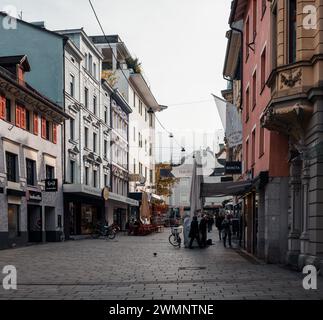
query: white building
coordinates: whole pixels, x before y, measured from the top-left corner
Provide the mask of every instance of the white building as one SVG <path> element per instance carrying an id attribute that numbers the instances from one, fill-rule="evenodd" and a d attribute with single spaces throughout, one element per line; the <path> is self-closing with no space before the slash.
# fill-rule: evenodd
<path id="1" fill-rule="evenodd" d="M 155 190 L 155 112 L 162 111 L 165 107 L 159 105 L 151 91 L 141 72 L 128 61 L 133 60 L 127 48 L 117 34 L 113 36 L 92 36 L 91 38 L 104 57 L 103 62 L 103 74 L 106 79 L 116 87 L 127 101 L 132 109 L 132 112 L 129 117 L 129 161 L 130 183 L 130 193 L 146 191 L 152 194 Z"/>

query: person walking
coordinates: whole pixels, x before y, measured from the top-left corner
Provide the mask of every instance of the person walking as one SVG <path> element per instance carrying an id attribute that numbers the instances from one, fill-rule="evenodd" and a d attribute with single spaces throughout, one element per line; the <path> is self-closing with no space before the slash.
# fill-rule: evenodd
<path id="1" fill-rule="evenodd" d="M 224 218 L 221 213 L 218 213 L 216 217 L 216 223 L 215 221 L 216 227 L 218 229 L 219 237 L 220 242 L 222 239 L 221 235 L 222 233 L 222 223 L 224 219 Z"/>
<path id="2" fill-rule="evenodd" d="M 191 221 L 190 214 L 188 213 L 186 213 L 184 217 L 183 227 L 184 239 L 184 247 L 187 248 L 189 247 L 190 240 L 189 238 Z"/>
<path id="3" fill-rule="evenodd" d="M 200 239 L 199 234 L 199 228 L 198 221 L 196 216 L 194 216 L 193 219 L 192 223 L 191 221 L 191 226 L 189 235 L 190 239 L 189 247 L 190 249 L 194 248 L 192 246 L 194 240 L 196 239 L 198 243 L 199 247 L 201 247 Z"/>
<path id="4" fill-rule="evenodd" d="M 213 224 L 214 222 L 214 218 L 210 215 L 209 214 L 207 222 L 208 224 L 208 232 L 210 233 L 212 230 Z"/>
<path id="5" fill-rule="evenodd" d="M 223 239 L 224 247 L 226 247 L 226 241 L 228 237 L 228 242 L 230 247 L 232 247 L 231 240 L 232 233 L 231 228 L 232 224 L 231 219 L 228 215 L 226 215 L 222 223 L 222 226 L 224 234 Z"/>
<path id="6" fill-rule="evenodd" d="M 205 215 L 203 215 L 199 225 L 199 229 L 201 236 L 201 247 L 205 248 L 206 247 L 207 237 L 207 227 L 208 223 L 207 216 Z"/>

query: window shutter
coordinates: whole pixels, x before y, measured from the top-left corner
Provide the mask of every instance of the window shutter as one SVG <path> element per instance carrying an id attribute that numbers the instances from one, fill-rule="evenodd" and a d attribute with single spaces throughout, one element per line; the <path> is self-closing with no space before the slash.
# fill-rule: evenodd
<path id="1" fill-rule="evenodd" d="M 39 131 L 38 124 L 38 115 L 39 114 L 35 113 L 33 115 L 33 131 L 35 135 L 38 135 Z"/>
<path id="2" fill-rule="evenodd" d="M 56 144 L 57 142 L 57 125 L 55 124 L 53 124 L 53 143 Z"/>
<path id="3" fill-rule="evenodd" d="M 26 109 L 24 107 L 20 107 L 20 125 L 22 129 L 26 129 Z"/>
<path id="4" fill-rule="evenodd" d="M 45 118 L 41 118 L 41 137 L 44 139 L 46 139 L 46 120 Z"/>
<path id="5" fill-rule="evenodd" d="M 6 99 L 5 97 L 0 95 L 0 117 L 1 119 L 5 119 L 5 111 Z"/>
<path id="6" fill-rule="evenodd" d="M 19 105 L 16 105 L 16 126 L 20 128 L 21 126 L 21 109 Z"/>

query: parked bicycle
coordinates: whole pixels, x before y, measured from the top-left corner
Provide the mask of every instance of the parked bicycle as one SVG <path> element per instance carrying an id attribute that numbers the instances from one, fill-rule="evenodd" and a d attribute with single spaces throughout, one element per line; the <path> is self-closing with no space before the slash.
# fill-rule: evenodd
<path id="1" fill-rule="evenodd" d="M 183 231 L 183 227 L 181 226 L 174 226 L 172 227 L 171 228 L 171 235 L 169 237 L 169 243 L 175 247 L 181 248 L 181 240 L 182 242 L 180 235 Z"/>
<path id="2" fill-rule="evenodd" d="M 106 225 L 108 224 L 103 225 L 98 223 L 93 233 L 91 234 L 92 238 L 96 239 L 102 237 L 113 240 L 116 236 L 117 232 L 120 231 L 120 227 L 118 225 L 114 224 L 113 224 L 110 226 Z"/>

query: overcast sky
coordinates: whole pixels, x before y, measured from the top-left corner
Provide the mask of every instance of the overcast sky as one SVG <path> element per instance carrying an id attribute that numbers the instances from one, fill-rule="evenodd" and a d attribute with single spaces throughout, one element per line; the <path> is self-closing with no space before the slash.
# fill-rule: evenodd
<path id="1" fill-rule="evenodd" d="M 150 86 L 159 103 L 169 106 L 168 110 L 156 115 L 169 131 L 173 132 L 177 143 L 185 145 L 187 153 L 203 146 L 209 146 L 212 150 L 219 140 L 215 137 L 220 134 L 220 143 L 223 135 L 221 123 L 211 93 L 220 95 L 220 91 L 227 85 L 222 76 L 222 72 L 226 46 L 225 33 L 228 29 L 228 22 L 231 0 L 95 0 L 91 0 L 105 29 L 106 34 L 118 34 L 126 44 L 131 53 L 142 62 L 145 76 Z M 14 0 L 6 1 L 0 0 L 2 10 L 6 5 L 12 5 L 23 12 L 23 19 L 30 22 L 44 20 L 47 28 L 52 30 L 59 29 L 83 27 L 88 35 L 101 34 L 98 26 L 90 7 L 88 0 Z M 170 156 L 170 140 L 164 133 L 161 148 L 163 152 L 162 160 L 168 160 Z M 173 157 L 175 161 L 179 159 L 181 154 L 179 146 L 174 142 Z M 160 138 L 157 133 L 157 145 Z"/>

